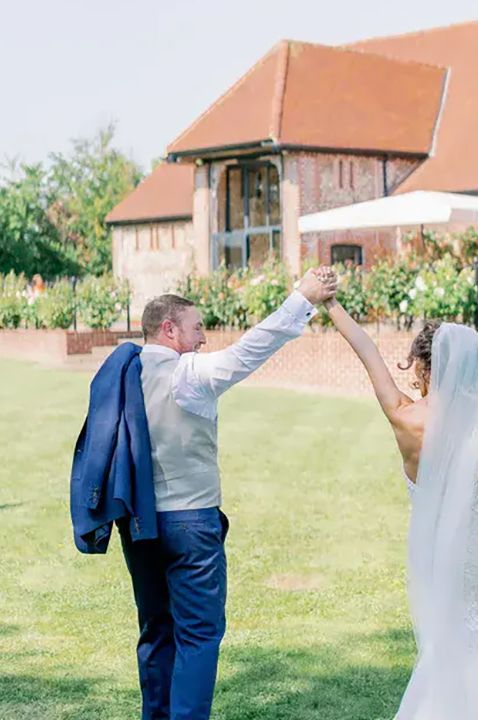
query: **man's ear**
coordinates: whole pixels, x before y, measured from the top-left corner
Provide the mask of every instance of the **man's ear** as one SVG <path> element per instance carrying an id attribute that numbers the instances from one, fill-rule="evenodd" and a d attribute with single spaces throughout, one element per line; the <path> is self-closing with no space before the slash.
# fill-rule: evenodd
<path id="1" fill-rule="evenodd" d="M 174 334 L 174 326 L 171 320 L 167 319 L 162 322 L 161 327 L 161 331 L 169 338 L 173 338 Z"/>

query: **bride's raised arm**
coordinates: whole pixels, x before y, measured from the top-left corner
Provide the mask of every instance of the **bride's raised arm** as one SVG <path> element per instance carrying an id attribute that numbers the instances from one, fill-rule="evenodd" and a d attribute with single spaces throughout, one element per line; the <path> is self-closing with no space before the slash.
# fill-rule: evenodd
<path id="1" fill-rule="evenodd" d="M 400 390 L 393 379 L 388 368 L 383 359 L 377 346 L 367 333 L 353 319 L 335 298 L 324 303 L 330 317 L 336 328 L 349 344 L 357 355 L 365 367 L 372 383 L 378 400 L 386 416 L 392 423 L 396 418 L 396 413 L 406 405 L 410 404 L 414 401 Z"/>

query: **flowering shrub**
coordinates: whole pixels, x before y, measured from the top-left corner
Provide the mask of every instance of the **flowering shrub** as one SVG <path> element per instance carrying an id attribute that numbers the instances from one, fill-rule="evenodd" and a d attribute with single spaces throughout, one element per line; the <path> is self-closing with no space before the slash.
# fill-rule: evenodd
<path id="1" fill-rule="evenodd" d="M 217 327 L 235 327 L 242 328 L 246 326 L 246 312 L 241 293 L 242 282 L 238 275 L 231 275 L 222 267 L 206 277 L 191 274 L 178 285 L 177 293 L 193 301 L 200 309 L 205 327 L 209 329 Z"/>
<path id="2" fill-rule="evenodd" d="M 420 270 L 420 264 L 410 256 L 409 258 L 389 259 L 378 262 L 367 275 L 366 284 L 366 294 L 369 305 L 369 319 L 377 322 L 392 318 L 400 329 L 403 321 L 406 327 L 411 326 L 414 318 L 413 307 L 409 293 Z"/>
<path id="3" fill-rule="evenodd" d="M 32 316 L 29 324 L 34 324 L 38 327 L 47 328 L 55 328 L 68 329 L 73 322 L 75 306 L 73 289 L 70 283 L 66 280 L 62 280 L 47 288 L 44 293 L 40 294 L 29 306 Z"/>
<path id="4" fill-rule="evenodd" d="M 455 237 L 456 242 L 458 243 L 463 264 L 472 264 L 478 257 L 478 232 L 474 227 L 470 227 L 463 233 Z"/>
<path id="5" fill-rule="evenodd" d="M 110 327 L 119 319 L 126 308 L 130 298 L 130 291 L 127 282 L 119 283 L 111 274 L 106 274 L 100 277 L 89 276 L 77 285 L 77 298 L 78 314 L 81 321 L 92 329 L 106 329 Z"/>
<path id="6" fill-rule="evenodd" d="M 477 296 L 476 287 L 474 283 L 474 273 L 471 267 L 460 270 L 452 256 L 446 256 L 427 269 L 422 269 L 416 278 L 414 286 L 408 291 L 408 298 L 404 298 L 403 303 L 407 303 L 408 309 L 413 312 L 415 317 L 426 318 L 438 318 L 450 321 L 462 320 L 468 323 L 473 317 Z"/>
<path id="7" fill-rule="evenodd" d="M 28 303 L 26 289 L 27 284 L 26 279 L 23 275 L 16 276 L 12 271 L 7 276 L 0 276 L 0 329 L 7 328 L 19 328 L 28 308 Z"/>
<path id="8" fill-rule="evenodd" d="M 228 327 L 244 329 L 263 319 L 281 304 L 291 290 L 292 282 L 284 267 L 276 263 L 267 263 L 259 274 L 254 269 L 242 269 L 232 273 L 223 266 L 206 277 L 191 274 L 178 285 L 177 293 L 193 301 L 201 311 L 206 328 Z"/>
<path id="9" fill-rule="evenodd" d="M 252 270 L 243 273 L 241 277 L 242 284 L 241 289 L 244 304 L 247 309 L 247 324 L 250 326 L 262 320 L 279 307 L 291 291 L 292 281 L 284 266 L 277 263 L 270 262 L 263 267 L 262 272 L 258 275 Z"/>
<path id="10" fill-rule="evenodd" d="M 393 321 L 398 328 L 411 328 L 415 320 L 433 318 L 473 323 L 478 302 L 478 292 L 474 280 L 474 269 L 470 266 L 463 268 L 456 255 L 444 254 L 438 261 L 426 264 L 421 257 L 410 255 L 406 257 L 381 260 L 369 272 L 350 264 L 335 266 L 339 279 L 338 300 L 358 322 L 376 322 Z M 248 327 L 261 320 L 280 305 L 292 288 L 292 279 L 281 265 L 274 263 L 263 267 L 260 273 L 250 269 L 229 273 L 224 267 L 207 277 L 191 276 L 178 287 L 178 292 L 192 299 L 202 310 L 206 327 Z M 328 313 L 320 307 L 314 322 L 321 325 L 330 325 Z"/>
<path id="11" fill-rule="evenodd" d="M 366 290 L 366 275 L 361 267 L 350 264 L 335 266 L 339 281 L 339 286 L 337 294 L 337 299 L 357 322 L 362 322 L 366 320 L 368 316 L 370 308 L 369 301 Z M 323 307 L 319 307 L 319 311 L 315 318 L 315 322 L 321 325 L 330 325 L 332 324 L 326 311 Z"/>

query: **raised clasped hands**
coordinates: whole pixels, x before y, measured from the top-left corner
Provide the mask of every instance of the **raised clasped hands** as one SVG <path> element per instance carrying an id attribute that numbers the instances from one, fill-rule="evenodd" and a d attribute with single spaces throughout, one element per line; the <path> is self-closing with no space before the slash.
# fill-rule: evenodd
<path id="1" fill-rule="evenodd" d="M 338 282 L 337 276 L 332 267 L 324 266 L 322 267 L 309 269 L 302 278 L 297 289 L 313 304 L 321 304 L 334 298 L 337 290 Z"/>

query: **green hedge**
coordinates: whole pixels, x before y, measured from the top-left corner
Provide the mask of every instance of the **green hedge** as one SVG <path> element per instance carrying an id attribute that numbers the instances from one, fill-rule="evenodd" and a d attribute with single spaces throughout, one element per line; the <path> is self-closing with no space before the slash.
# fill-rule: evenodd
<path id="1" fill-rule="evenodd" d="M 461 263 L 452 253 L 445 253 L 432 263 L 412 256 L 379 261 L 368 273 L 359 267 L 336 266 L 340 281 L 338 299 L 358 322 L 392 322 L 399 328 L 410 328 L 415 320 L 432 318 L 473 323 L 478 302 L 473 266 Z M 0 328 L 36 327 L 41 328 L 70 328 L 75 312 L 79 322 L 91 328 L 109 328 L 123 315 L 130 298 L 129 285 L 116 281 L 111 275 L 84 278 L 76 287 L 76 293 L 68 280 L 61 280 L 49 286 L 38 297 L 33 297 L 25 276 L 11 273 L 0 278 Z M 295 280 L 281 264 L 269 262 L 259 270 L 243 270 L 231 273 L 223 267 L 206 277 L 191 275 L 178 285 L 176 292 L 193 300 L 201 310 L 206 328 L 247 328 L 260 321 L 280 305 L 293 288 Z M 320 309 L 314 324 L 326 325 L 330 322 L 326 312 Z"/>
<path id="2" fill-rule="evenodd" d="M 464 267 L 457 258 L 449 253 L 432 263 L 412 256 L 379 261 L 368 273 L 362 267 L 336 266 L 340 281 L 337 298 L 358 322 L 394 323 L 398 328 L 410 328 L 415 320 L 433 318 L 471 323 L 474 318 L 478 295 L 474 280 L 474 270 L 471 265 Z M 278 306 L 292 289 L 296 278 L 289 276 L 281 264 L 267 264 L 260 272 L 251 270 L 228 273 L 223 267 L 206 277 L 191 275 L 177 287 L 177 292 L 193 300 L 201 310 L 207 328 L 248 327 L 263 319 Z M 326 325 L 330 323 L 327 313 L 322 308 L 314 320 L 315 324 Z"/>
<path id="3" fill-rule="evenodd" d="M 63 279 L 48 285 L 44 291 L 36 296 L 32 292 L 26 276 L 10 273 L 0 277 L 0 328 L 57 328 L 68 329 L 73 323 L 75 311 L 79 322 L 93 329 L 106 329 L 112 326 L 123 314 L 129 302 L 130 292 L 127 284 L 116 281 L 111 274 L 98 277 L 89 276 L 77 284 L 75 289 L 70 281 Z"/>

